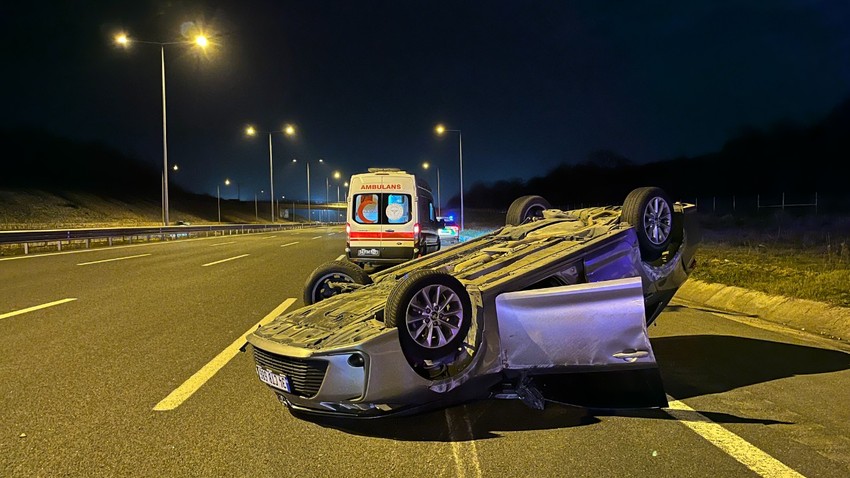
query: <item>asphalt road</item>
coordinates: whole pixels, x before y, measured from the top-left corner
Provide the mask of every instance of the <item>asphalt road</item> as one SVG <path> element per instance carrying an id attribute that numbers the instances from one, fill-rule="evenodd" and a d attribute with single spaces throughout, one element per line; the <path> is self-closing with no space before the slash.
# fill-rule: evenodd
<path id="1" fill-rule="evenodd" d="M 338 228 L 201 239 L 0 260 L 0 476 L 298 476 L 321 477 L 637 476 L 716 477 L 773 476 L 850 477 L 850 349 L 844 344 L 778 327 L 749 317 L 728 315 L 675 301 L 649 330 L 671 403 L 671 409 L 601 413 L 552 403 L 539 412 L 514 401 L 484 400 L 412 417 L 368 421 L 316 423 L 293 417 L 258 380 L 250 354 L 238 353 L 207 379 L 195 379 L 196 390 L 171 410 L 155 411 L 156 406 L 227 349 L 289 298 L 296 299 L 289 311 L 299 306 L 304 279 L 315 266 L 342 253 L 345 234 Z M 17 313 L 39 305 L 54 304 L 48 307 Z"/>

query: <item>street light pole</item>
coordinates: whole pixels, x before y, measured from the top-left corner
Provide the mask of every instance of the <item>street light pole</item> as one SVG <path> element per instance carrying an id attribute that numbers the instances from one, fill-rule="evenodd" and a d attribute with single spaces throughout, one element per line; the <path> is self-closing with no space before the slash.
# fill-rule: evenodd
<path id="1" fill-rule="evenodd" d="M 441 212 L 440 207 L 441 209 L 440 186 L 440 177 L 439 166 L 436 166 L 437 184 L 437 191 L 438 195 L 437 202 L 437 216 L 441 216 Z M 422 165 L 423 169 L 427 170 L 430 166 L 430 162 L 424 162 Z"/>
<path id="2" fill-rule="evenodd" d="M 221 208 L 220 204 L 221 200 L 220 190 L 220 186 L 221 185 L 217 184 L 217 199 L 218 221 L 219 225 L 221 222 Z M 229 179 L 225 179 L 225 186 L 229 186 L 231 182 L 230 181 Z"/>
<path id="3" fill-rule="evenodd" d="M 271 130 L 268 134 L 269 144 L 269 156 L 270 178 L 270 189 L 271 211 L 271 222 L 274 223 L 275 221 L 274 206 L 274 200 L 273 177 L 273 166 L 272 143 L 272 134 Z"/>
<path id="4" fill-rule="evenodd" d="M 463 167 L 462 144 L 462 134 L 460 130 L 457 130 L 459 137 L 459 152 L 460 174 L 460 230 L 464 230 L 464 199 L 463 176 Z"/>
<path id="5" fill-rule="evenodd" d="M 295 133 L 295 127 L 290 124 L 286 124 L 282 131 L 268 131 L 269 166 L 270 176 L 270 208 L 271 222 L 275 223 L 275 215 L 276 203 L 274 194 L 273 157 L 273 149 L 272 134 L 278 132 L 288 136 L 293 136 Z M 254 136 L 258 133 L 254 127 L 250 125 L 246 127 L 245 131 L 248 136 Z"/>
<path id="6" fill-rule="evenodd" d="M 459 168 L 460 190 L 460 230 L 464 230 L 464 198 L 463 194 L 464 190 L 463 185 L 463 166 L 462 143 L 462 134 L 460 129 L 446 129 L 442 124 L 438 124 L 435 129 L 435 130 L 438 135 L 442 135 L 446 132 L 457 132 L 459 137 Z"/>
<path id="7" fill-rule="evenodd" d="M 163 134 L 163 196 L 162 203 L 164 223 L 165 227 L 169 225 L 169 205 L 168 200 L 169 196 L 168 189 L 168 169 L 167 146 L 167 134 L 166 95 L 166 84 L 165 67 L 164 44 L 160 44 L 161 50 L 161 77 L 162 99 Z"/>
<path id="8" fill-rule="evenodd" d="M 163 162 L 162 185 L 162 216 L 164 225 L 168 226 L 170 221 L 169 214 L 168 171 L 167 127 L 166 88 L 166 79 L 164 47 L 167 45 L 182 44 L 195 44 L 205 49 L 209 43 L 205 35 L 201 34 L 197 35 L 193 41 L 161 42 L 155 42 L 136 40 L 132 40 L 124 33 L 119 33 L 114 38 L 116 43 L 121 46 L 126 48 L 132 43 L 148 44 L 160 46 L 161 54 L 162 127 L 163 131 Z"/>
<path id="9" fill-rule="evenodd" d="M 307 160 L 306 163 L 307 190 L 307 208 L 308 216 L 307 214 L 308 222 L 312 222 L 311 209 L 310 186 L 310 175 L 309 160 Z"/>
<path id="10" fill-rule="evenodd" d="M 440 182 L 440 173 L 439 166 L 437 166 L 436 169 L 437 175 L 438 197 L 437 214 L 438 216 L 442 216 L 441 211 L 441 203 Z"/>
<path id="11" fill-rule="evenodd" d="M 347 199 L 349 191 L 348 189 L 349 187 L 349 182 L 345 181 L 343 185 L 344 188 L 343 195 L 346 199 L 346 214 L 347 212 Z M 348 219 L 346 215 L 346 223 Z"/>

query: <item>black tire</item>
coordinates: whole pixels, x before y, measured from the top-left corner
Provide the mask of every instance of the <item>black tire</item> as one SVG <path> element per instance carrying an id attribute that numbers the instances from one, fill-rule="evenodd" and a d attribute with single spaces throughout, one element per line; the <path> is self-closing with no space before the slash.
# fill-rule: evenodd
<path id="1" fill-rule="evenodd" d="M 673 206 L 668 196 L 662 189 L 655 187 L 645 187 L 636 189 L 629 193 L 624 202 L 621 215 L 621 220 L 630 224 L 635 229 L 638 239 L 642 260 L 649 262 L 657 260 L 667 248 L 673 234 Z"/>
<path id="2" fill-rule="evenodd" d="M 332 261 L 323 264 L 316 268 L 310 275 L 305 283 L 303 299 L 305 304 L 309 305 L 320 301 L 338 294 L 342 292 L 341 288 L 329 286 L 329 282 L 347 282 L 365 285 L 372 284 L 372 278 L 359 266 L 349 261 Z"/>
<path id="3" fill-rule="evenodd" d="M 552 208 L 550 203 L 540 196 L 532 195 L 521 197 L 513 201 L 508 210 L 506 216 L 506 225 L 511 226 L 519 225 L 533 218 L 543 218 L 542 214 L 543 210 Z"/>
<path id="4" fill-rule="evenodd" d="M 388 297 L 384 315 L 386 327 L 398 327 L 402 350 L 412 362 L 437 359 L 456 352 L 469 332 L 472 316 L 472 308 L 469 296 L 464 286 L 459 280 L 445 272 L 434 270 L 418 270 L 411 273 L 396 285 Z M 444 303 L 438 310 L 433 304 Z"/>

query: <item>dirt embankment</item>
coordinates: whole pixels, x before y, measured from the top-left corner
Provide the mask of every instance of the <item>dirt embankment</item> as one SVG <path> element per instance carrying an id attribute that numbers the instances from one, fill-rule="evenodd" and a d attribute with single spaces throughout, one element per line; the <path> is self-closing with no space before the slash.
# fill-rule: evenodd
<path id="1" fill-rule="evenodd" d="M 1 189 L 0 194 L 0 230 L 71 228 L 127 226 L 150 226 L 162 224 L 161 202 L 147 199 L 116 199 L 83 192 L 49 192 L 34 190 Z M 184 221 L 194 224 L 209 224 L 218 222 L 218 210 L 216 197 L 174 195 L 170 201 L 170 222 Z M 225 223 L 268 223 L 268 204 L 265 205 L 265 215 L 255 215 L 254 202 L 221 200 L 221 220 Z"/>

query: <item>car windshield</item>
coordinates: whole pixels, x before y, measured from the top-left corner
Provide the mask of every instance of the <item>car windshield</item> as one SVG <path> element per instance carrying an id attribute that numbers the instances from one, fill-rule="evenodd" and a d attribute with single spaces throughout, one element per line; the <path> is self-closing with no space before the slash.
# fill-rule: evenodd
<path id="1" fill-rule="evenodd" d="M 407 194 L 379 193 L 371 193 L 367 194 L 358 194 L 353 197 L 352 219 L 359 224 L 403 224 L 408 222 L 412 219 L 411 210 L 411 196 Z"/>

